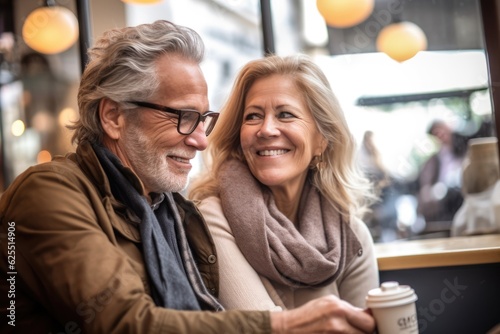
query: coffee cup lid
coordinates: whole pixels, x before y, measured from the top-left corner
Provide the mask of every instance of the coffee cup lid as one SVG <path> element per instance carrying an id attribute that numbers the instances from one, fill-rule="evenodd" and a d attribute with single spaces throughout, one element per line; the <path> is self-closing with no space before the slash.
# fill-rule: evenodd
<path id="1" fill-rule="evenodd" d="M 399 285 L 399 283 L 394 281 L 389 281 L 381 284 L 381 287 L 370 290 L 366 299 L 366 303 L 368 308 L 379 308 L 392 307 L 411 303 L 416 301 L 417 297 L 414 291 L 410 286 L 406 285 Z"/>

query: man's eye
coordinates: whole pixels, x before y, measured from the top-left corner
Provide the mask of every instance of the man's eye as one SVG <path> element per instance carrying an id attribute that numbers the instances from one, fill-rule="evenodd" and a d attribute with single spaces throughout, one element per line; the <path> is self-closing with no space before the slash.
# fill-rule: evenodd
<path id="1" fill-rule="evenodd" d="M 188 121 L 190 122 L 196 120 L 199 116 L 200 115 L 196 112 L 192 111 L 185 111 L 182 115 L 182 120 L 184 121 Z"/>

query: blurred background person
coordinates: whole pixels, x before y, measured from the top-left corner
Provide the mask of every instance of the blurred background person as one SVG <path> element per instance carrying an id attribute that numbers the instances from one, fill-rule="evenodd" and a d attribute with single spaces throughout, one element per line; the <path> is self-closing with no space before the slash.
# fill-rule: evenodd
<path id="1" fill-rule="evenodd" d="M 373 184 L 374 188 L 379 200 L 372 205 L 370 211 L 366 213 L 363 219 L 369 227 L 374 240 L 378 242 L 386 242 L 398 239 L 397 212 L 395 203 L 397 196 L 395 182 L 392 178 L 388 170 L 383 163 L 381 154 L 375 143 L 373 131 L 367 130 L 364 134 L 357 157 L 357 163 L 366 176 Z"/>
<path id="2" fill-rule="evenodd" d="M 423 164 L 418 177 L 418 204 L 417 211 L 425 220 L 427 228 L 433 222 L 451 221 L 463 202 L 463 197 L 461 193 L 461 173 L 465 152 L 464 145 L 460 145 L 459 134 L 455 135 L 449 125 L 440 119 L 432 122 L 427 133 L 436 138 L 439 145 L 438 151 L 434 154 Z"/>

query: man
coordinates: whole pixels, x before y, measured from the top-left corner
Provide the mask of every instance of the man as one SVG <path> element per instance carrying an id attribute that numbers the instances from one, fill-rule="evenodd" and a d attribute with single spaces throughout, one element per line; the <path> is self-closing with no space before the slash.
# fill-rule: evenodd
<path id="1" fill-rule="evenodd" d="M 82 77 L 78 98 L 81 119 L 73 126 L 75 133 L 73 139 L 78 145 L 76 152 L 29 169 L 17 178 L 2 197 L 0 204 L 2 233 L 9 237 L 2 239 L 2 257 L 1 270 L 6 279 L 2 280 L 2 314 L 2 334 L 11 329 L 23 333 L 261 333 L 313 332 L 373 332 L 374 322 L 370 315 L 332 296 L 314 301 L 297 310 L 272 313 L 260 311 L 224 311 L 217 301 L 218 275 L 215 247 L 203 220 L 195 206 L 177 193 L 185 187 L 195 153 L 207 147 L 207 139 L 219 115 L 208 110 L 207 86 L 199 65 L 203 56 L 203 45 L 198 35 L 190 29 L 164 21 L 107 32 L 89 52 L 90 60 Z"/>

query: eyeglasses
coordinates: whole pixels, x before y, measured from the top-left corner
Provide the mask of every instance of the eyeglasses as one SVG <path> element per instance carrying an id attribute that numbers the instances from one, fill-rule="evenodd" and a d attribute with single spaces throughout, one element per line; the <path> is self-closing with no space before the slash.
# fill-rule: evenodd
<path id="1" fill-rule="evenodd" d="M 205 130 L 205 135 L 208 136 L 212 131 L 217 121 L 219 116 L 219 112 L 208 111 L 202 114 L 195 110 L 185 109 L 176 109 L 152 103 L 147 102 L 131 101 L 126 102 L 137 106 L 142 107 L 148 108 L 178 115 L 177 132 L 183 135 L 188 135 L 194 132 L 194 131 L 200 122 L 203 122 Z"/>

